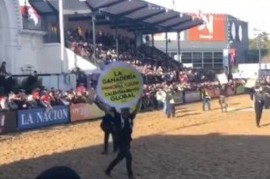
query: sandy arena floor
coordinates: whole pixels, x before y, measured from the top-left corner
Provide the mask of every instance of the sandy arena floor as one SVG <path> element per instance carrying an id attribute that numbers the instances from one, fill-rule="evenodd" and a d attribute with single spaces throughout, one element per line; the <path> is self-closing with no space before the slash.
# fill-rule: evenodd
<path id="1" fill-rule="evenodd" d="M 219 110 L 217 101 L 212 101 L 212 111 L 202 112 L 200 103 L 192 104 L 178 107 L 177 118 L 173 119 L 166 119 L 161 111 L 139 114 L 136 119 L 133 137 L 132 148 L 134 163 L 134 170 L 135 176 L 139 179 L 263 179 L 270 178 L 270 110 L 266 111 L 263 116 L 261 128 L 255 128 L 254 112 L 248 108 L 251 104 L 248 95 L 229 98 L 230 113 L 223 113 Z M 50 128 L 39 131 L 34 131 L 16 135 L 0 141 L 0 179 L 32 179 L 45 169 L 57 165 L 67 165 L 77 170 L 83 179 L 106 179 L 103 172 L 109 162 L 113 159 L 115 155 L 104 156 L 100 154 L 102 148 L 103 134 L 99 127 L 99 121 L 94 122 L 87 122 L 73 125 Z M 112 172 L 113 178 L 118 179 L 126 178 L 125 162 L 123 162 Z"/>

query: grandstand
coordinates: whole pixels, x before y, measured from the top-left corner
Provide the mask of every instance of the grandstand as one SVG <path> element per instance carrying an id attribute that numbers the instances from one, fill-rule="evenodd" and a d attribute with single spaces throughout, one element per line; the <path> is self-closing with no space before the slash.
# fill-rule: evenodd
<path id="1" fill-rule="evenodd" d="M 86 27 L 90 30 L 102 31 L 107 32 L 114 37 L 117 32 L 122 35 L 123 33 L 136 41 L 136 48 L 143 44 L 141 38 L 143 34 L 171 31 L 178 32 L 202 24 L 202 20 L 192 18 L 191 16 L 174 11 L 143 1 L 139 1 L 135 0 L 131 1 L 114 0 L 106 1 L 80 1 L 64 0 L 64 9 L 65 29 L 72 27 L 76 24 L 82 27 Z M 3 7 L 13 7 L 12 11 L 17 13 L 10 15 L 10 20 L 17 25 L 7 25 L 6 28 L 14 28 L 14 33 L 18 32 L 17 44 L 11 45 L 11 47 L 2 47 L 1 55 L 1 59 L 6 59 L 9 71 L 13 74 L 21 74 L 24 66 L 30 64 L 40 73 L 61 73 L 60 52 L 60 40 L 58 14 L 59 10 L 58 1 L 52 0 L 48 1 L 30 0 L 29 3 L 24 4 L 24 1 L 10 4 L 10 1 L 3 1 Z M 73 54 L 66 48 L 65 57 L 64 72 L 68 72 L 76 66 L 75 63 L 81 67 L 88 66 L 88 69 L 95 69 L 94 65 L 87 65 L 86 61 L 79 56 Z M 18 50 L 20 55 L 11 57 L 9 54 L 3 53 L 7 48 L 11 49 L 14 45 Z M 25 6 L 27 6 L 29 13 L 29 17 L 25 16 Z M 14 34 L 1 36 L 5 37 L 15 38 Z M 96 28 L 93 28 L 91 20 L 94 19 Z M 3 34 L 8 33 L 2 27 Z M 117 42 L 109 45 L 114 45 L 115 51 Z M 10 11 L 3 8 L 3 12 Z M 121 40 L 119 38 L 119 46 L 121 46 Z M 55 64 L 53 67 L 48 64 Z M 19 58 L 25 59 L 23 62 Z M 4 23 L 12 23 L 10 22 L 1 22 Z M 18 11 L 20 5 L 20 13 Z M 13 63 L 9 62 L 11 59 Z"/>

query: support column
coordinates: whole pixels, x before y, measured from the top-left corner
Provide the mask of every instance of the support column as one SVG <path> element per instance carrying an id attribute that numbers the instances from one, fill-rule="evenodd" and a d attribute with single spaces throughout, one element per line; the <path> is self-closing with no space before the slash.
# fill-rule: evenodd
<path id="1" fill-rule="evenodd" d="M 138 35 L 137 37 L 137 32 L 135 30 L 134 34 L 135 42 L 135 56 L 137 59 L 137 54 L 138 44 L 137 39 Z"/>
<path id="2" fill-rule="evenodd" d="M 118 32 L 118 25 L 116 21 L 115 35 L 115 38 L 116 48 L 117 60 L 120 60 L 118 59 L 119 57 L 119 45 Z"/>
<path id="3" fill-rule="evenodd" d="M 93 57 L 95 60 L 96 56 L 96 32 L 95 23 L 96 19 L 95 16 L 95 12 L 92 12 L 92 26 L 93 40 L 93 44 L 94 48 L 93 53 Z"/>
<path id="4" fill-rule="evenodd" d="M 166 54 L 168 57 L 168 33 L 167 31 L 165 35 L 166 41 Z"/>
<path id="5" fill-rule="evenodd" d="M 177 59 L 181 64 L 181 60 L 180 55 L 181 54 L 180 47 L 180 31 L 178 31 L 177 34 Z"/>
<path id="6" fill-rule="evenodd" d="M 64 22 L 63 7 L 63 0 L 60 0 L 58 1 L 59 5 L 59 22 L 60 38 L 60 46 L 61 50 L 60 48 L 61 54 L 60 56 L 61 60 L 61 73 L 64 73 L 64 66 L 65 62 L 63 61 L 65 61 L 64 57 L 65 45 L 64 27 Z"/>

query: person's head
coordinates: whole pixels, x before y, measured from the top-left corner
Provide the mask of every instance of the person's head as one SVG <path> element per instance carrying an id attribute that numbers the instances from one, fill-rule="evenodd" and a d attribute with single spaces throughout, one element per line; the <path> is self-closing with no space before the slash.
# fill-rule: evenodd
<path id="1" fill-rule="evenodd" d="M 37 71 L 33 71 L 33 75 L 36 76 L 37 76 Z"/>
<path id="2" fill-rule="evenodd" d="M 111 107 L 109 110 L 109 114 L 114 117 L 115 117 L 115 116 L 117 112 L 116 108 L 115 107 Z"/>
<path id="3" fill-rule="evenodd" d="M 128 118 L 130 114 L 130 108 L 122 108 L 121 110 L 121 114 L 123 118 Z"/>
<path id="4" fill-rule="evenodd" d="M 5 66 L 6 64 L 6 62 L 4 60 L 1 65 L 1 66 Z"/>
<path id="5" fill-rule="evenodd" d="M 80 176 L 72 169 L 68 167 L 62 166 L 56 166 L 44 171 L 40 175 L 35 178 L 38 179 L 80 179 Z"/>

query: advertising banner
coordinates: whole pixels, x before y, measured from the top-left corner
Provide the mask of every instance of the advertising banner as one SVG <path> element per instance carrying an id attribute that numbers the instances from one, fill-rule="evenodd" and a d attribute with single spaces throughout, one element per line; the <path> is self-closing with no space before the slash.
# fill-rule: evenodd
<path id="1" fill-rule="evenodd" d="M 244 94 L 245 93 L 245 89 L 244 85 L 241 85 L 237 86 L 236 90 L 236 94 Z"/>
<path id="2" fill-rule="evenodd" d="M 0 134 L 5 134 L 15 132 L 16 130 L 17 125 L 16 124 L 16 112 L 12 111 L 2 111 L 4 112 L 0 112 Z"/>
<path id="3" fill-rule="evenodd" d="M 191 102 L 195 102 L 200 101 L 201 97 L 201 96 L 199 91 L 186 91 L 185 94 L 185 102 L 187 103 Z"/>
<path id="4" fill-rule="evenodd" d="M 221 74 L 218 74 L 217 76 L 218 80 L 220 83 L 221 84 L 227 84 L 228 83 L 228 79 L 225 73 Z"/>
<path id="5" fill-rule="evenodd" d="M 255 79 L 248 79 L 245 85 L 246 88 L 251 88 L 255 87 L 256 83 L 257 80 Z"/>
<path id="6" fill-rule="evenodd" d="M 211 98 L 215 98 L 219 97 L 220 93 L 220 90 L 218 88 L 215 88 L 211 89 L 207 89 L 207 91 L 209 95 Z"/>
<path id="7" fill-rule="evenodd" d="M 175 102 L 175 104 L 183 104 L 184 102 L 183 96 L 183 92 L 181 91 L 178 92 L 173 94 L 173 98 Z"/>
<path id="8" fill-rule="evenodd" d="M 121 62 L 113 62 L 104 68 L 99 78 L 97 86 L 97 95 L 107 104 L 114 107 L 120 109 L 118 108 L 130 107 L 137 103 L 143 92 L 142 88 L 143 86 L 143 82 L 141 74 L 133 67 L 128 64 Z"/>
<path id="9" fill-rule="evenodd" d="M 235 95 L 235 92 L 233 87 L 228 87 L 227 90 L 227 95 L 230 96 Z"/>
<path id="10" fill-rule="evenodd" d="M 91 119 L 93 119 L 102 118 L 105 114 L 104 112 L 97 107 L 98 106 L 94 104 L 82 103 L 80 104 L 74 104 L 70 106 L 70 116 L 71 122 L 80 121 Z"/>
<path id="11" fill-rule="evenodd" d="M 188 35 L 187 39 L 189 40 L 187 41 L 225 41 L 226 39 L 226 33 L 225 29 L 228 28 L 224 25 L 226 24 L 226 19 L 224 15 L 220 14 L 201 14 L 200 16 L 203 21 L 205 22 L 204 24 L 197 27 L 192 28 L 187 31 Z"/>
<path id="12" fill-rule="evenodd" d="M 69 116 L 68 107 L 66 106 L 54 106 L 52 110 L 48 111 L 47 112 L 45 108 L 40 108 L 28 110 L 19 110 L 17 113 L 17 118 L 18 130 L 24 130 L 38 128 L 56 124 L 61 124 L 68 123 L 69 121 Z"/>

